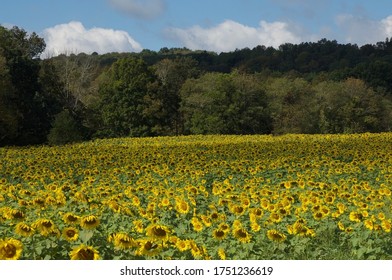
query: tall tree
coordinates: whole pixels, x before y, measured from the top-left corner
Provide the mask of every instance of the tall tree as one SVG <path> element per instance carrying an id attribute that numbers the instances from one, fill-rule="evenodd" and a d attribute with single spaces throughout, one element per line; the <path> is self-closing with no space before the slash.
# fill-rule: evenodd
<path id="1" fill-rule="evenodd" d="M 16 108 L 12 101 L 15 97 L 15 90 L 13 87 L 8 71 L 6 64 L 6 59 L 0 55 L 0 145 L 5 145 L 3 144 L 9 143 L 17 136 L 18 130 L 18 118 Z"/>
<path id="2" fill-rule="evenodd" d="M 187 133 L 198 134 L 243 134 L 266 133 L 270 133 L 270 122 L 266 104 L 265 93 L 253 75 L 249 75 L 241 74 L 236 71 L 230 74 L 212 73 L 208 73 L 197 79 L 188 79 L 182 88 L 181 93 L 182 98 L 181 105 L 181 110 L 184 115 L 184 125 Z"/>
<path id="3" fill-rule="evenodd" d="M 42 108 L 35 98 L 40 89 L 39 80 L 39 74 L 40 66 L 38 57 L 45 48 L 45 43 L 43 39 L 39 37 L 35 33 L 29 34 L 25 31 L 17 27 L 9 29 L 0 26 L 0 53 L 5 60 L 5 64 L 4 68 L 8 71 L 11 83 L 14 90 L 12 96 L 7 96 L 11 107 L 16 107 L 16 114 L 18 118 L 18 130 L 12 144 L 29 144 L 38 143 L 45 139 L 47 131 L 45 130 L 47 127 Z"/>
<path id="4" fill-rule="evenodd" d="M 147 94 L 149 85 L 153 80 L 153 75 L 143 60 L 131 57 L 121 59 L 116 62 L 112 66 L 104 75 L 99 90 L 100 96 L 100 100 L 98 104 L 98 110 L 101 116 L 103 125 L 100 129 L 100 136 L 120 137 L 129 136 L 145 136 L 150 134 L 149 124 L 143 114 L 145 108 L 144 97 Z"/>
<path id="5" fill-rule="evenodd" d="M 151 89 L 145 99 L 147 107 L 144 111 L 145 116 L 149 119 L 154 133 L 160 135 L 177 135 L 183 133 L 182 118 L 180 111 L 179 112 L 181 98 L 180 95 L 180 90 L 185 81 L 189 78 L 194 78 L 198 76 L 199 72 L 197 69 L 197 62 L 189 57 L 178 57 L 174 59 L 164 59 L 155 64 L 152 68 L 156 76 L 156 80 L 155 84 Z"/>

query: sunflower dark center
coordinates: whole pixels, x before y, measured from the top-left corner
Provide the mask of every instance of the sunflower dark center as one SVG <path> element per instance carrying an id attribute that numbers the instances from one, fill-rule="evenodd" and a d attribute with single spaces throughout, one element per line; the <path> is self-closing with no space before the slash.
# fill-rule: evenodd
<path id="1" fill-rule="evenodd" d="M 13 257 L 14 255 L 15 257 L 16 251 L 16 247 L 14 245 L 10 244 L 6 244 L 3 249 L 4 252 L 6 257 L 9 258 Z"/>
<path id="2" fill-rule="evenodd" d="M 76 233 L 75 230 L 69 229 L 71 230 L 67 230 L 66 235 L 71 238 L 75 236 Z"/>
<path id="3" fill-rule="evenodd" d="M 85 222 L 86 224 L 90 225 L 94 225 L 97 221 L 98 220 L 94 217 L 88 217 Z"/>
<path id="4" fill-rule="evenodd" d="M 155 228 L 153 229 L 154 235 L 161 237 L 167 236 L 165 235 L 167 234 L 165 230 L 161 228 Z"/>
<path id="5" fill-rule="evenodd" d="M 31 229 L 30 227 L 26 225 L 22 225 L 20 229 L 25 232 L 31 232 L 32 231 L 32 227 Z"/>
<path id="6" fill-rule="evenodd" d="M 94 253 L 91 249 L 85 248 L 87 249 L 81 249 L 78 254 L 80 257 L 80 259 L 85 260 L 93 260 L 94 258 Z"/>
<path id="7" fill-rule="evenodd" d="M 237 231 L 237 235 L 242 238 L 246 238 L 247 236 L 246 232 L 244 230 L 240 229 Z"/>
<path id="8" fill-rule="evenodd" d="M 47 228 L 49 228 L 53 226 L 53 223 L 50 221 L 46 221 L 42 222 L 42 225 Z"/>
<path id="9" fill-rule="evenodd" d="M 67 217 L 68 221 L 73 222 L 77 221 L 77 217 L 73 216 L 74 215 L 70 215 Z"/>

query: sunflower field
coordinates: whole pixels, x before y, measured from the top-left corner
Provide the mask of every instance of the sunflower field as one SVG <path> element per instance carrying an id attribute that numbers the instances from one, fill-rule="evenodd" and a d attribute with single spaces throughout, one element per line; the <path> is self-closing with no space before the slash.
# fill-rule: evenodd
<path id="1" fill-rule="evenodd" d="M 392 259 L 392 216 L 391 212 L 392 176 L 392 133 L 375 134 L 329 135 L 227 136 L 222 135 L 108 139 L 61 146 L 10 147 L 0 148 L 0 259 L 23 259 L 28 260 L 51 259 L 101 259 L 108 260 L 159 259 L 167 260 L 200 259 L 283 260 L 296 259 Z"/>

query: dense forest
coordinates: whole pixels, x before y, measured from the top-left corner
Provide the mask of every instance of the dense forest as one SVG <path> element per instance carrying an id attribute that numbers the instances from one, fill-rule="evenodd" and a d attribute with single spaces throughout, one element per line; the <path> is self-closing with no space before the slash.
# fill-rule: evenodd
<path id="1" fill-rule="evenodd" d="M 392 41 L 388 38 L 383 42 L 361 46 L 353 44 L 343 44 L 325 39 L 297 44 L 284 44 L 277 48 L 260 46 L 220 54 L 204 51 L 194 51 L 184 48 L 163 48 L 159 51 L 144 50 L 140 53 L 66 54 L 43 59 L 41 55 L 45 49 L 45 41 L 35 33 L 30 34 L 18 27 L 10 28 L 0 27 L 0 145 L 60 144 L 97 138 L 159 136 L 197 134 L 264 134 L 309 133 L 313 134 L 379 132 L 392 130 Z"/>

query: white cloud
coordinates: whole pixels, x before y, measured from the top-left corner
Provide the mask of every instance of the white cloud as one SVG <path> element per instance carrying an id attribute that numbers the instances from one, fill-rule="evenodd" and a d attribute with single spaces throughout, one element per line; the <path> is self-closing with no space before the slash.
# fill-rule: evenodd
<path id="1" fill-rule="evenodd" d="M 163 0 L 108 0 L 114 8 L 128 15 L 146 19 L 150 19 L 159 16 L 163 12 L 165 8 L 165 4 Z"/>
<path id="2" fill-rule="evenodd" d="M 167 36 L 179 42 L 189 49 L 199 49 L 220 52 L 232 51 L 236 49 L 241 49 L 247 47 L 251 48 L 260 45 L 277 47 L 282 44 L 287 43 L 300 43 L 302 39 L 293 27 L 284 22 L 274 22 L 270 23 L 265 21 L 261 21 L 258 27 L 252 27 L 241 24 L 231 20 L 227 20 L 216 26 L 209 28 L 203 28 L 199 26 L 195 26 L 187 29 L 175 28 L 168 28 L 165 32 Z"/>
<path id="3" fill-rule="evenodd" d="M 384 35 L 391 37 L 392 35 L 392 15 L 382 20 L 381 21 L 382 30 L 384 31 Z"/>
<path id="4" fill-rule="evenodd" d="M 369 18 L 351 15 L 352 14 L 344 14 L 336 16 L 336 23 L 342 34 L 342 40 L 348 43 L 354 43 L 359 45 L 368 44 L 373 44 L 380 41 L 384 41 L 388 37 L 392 37 L 392 15 L 378 21 L 369 19 Z"/>
<path id="5" fill-rule="evenodd" d="M 137 52 L 142 50 L 141 45 L 132 38 L 127 32 L 119 30 L 96 28 L 86 29 L 81 22 L 74 21 L 68 22 L 70 23 L 57 25 L 53 27 L 45 29 L 42 34 L 47 46 L 43 56 L 57 55 L 63 53 L 78 53 L 82 52 L 89 53 L 96 52 L 100 53 L 117 52 Z"/>
<path id="6" fill-rule="evenodd" d="M 7 29 L 11 29 L 15 26 L 17 25 L 10 23 L 0 23 L 1 26 Z"/>

